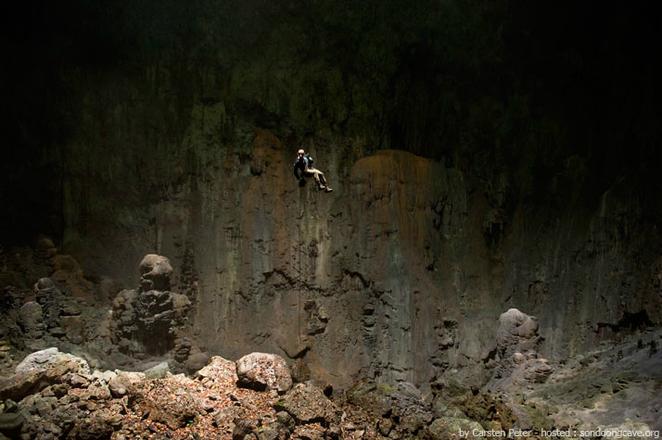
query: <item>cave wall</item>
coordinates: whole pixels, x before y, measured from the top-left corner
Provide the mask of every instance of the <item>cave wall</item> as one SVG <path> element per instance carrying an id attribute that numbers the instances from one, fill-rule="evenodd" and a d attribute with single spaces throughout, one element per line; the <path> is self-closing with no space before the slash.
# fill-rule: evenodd
<path id="1" fill-rule="evenodd" d="M 303 361 L 313 376 L 344 385 L 360 374 L 425 383 L 433 376 L 460 366 L 477 382 L 492 353 L 498 315 L 512 306 L 539 317 L 546 355 L 558 359 L 643 325 L 660 323 L 660 189 L 655 73 L 645 56 L 653 41 L 646 13 L 611 14 L 583 7 L 569 15 L 501 2 L 421 2 L 407 10 L 400 2 L 286 4 L 204 1 L 183 5 L 167 1 L 157 9 L 146 0 L 129 5 L 69 3 L 63 9 L 46 6 L 27 12 L 32 26 L 8 28 L 18 62 L 9 68 L 14 129 L 7 137 L 13 151 L 3 163 L 3 241 L 29 239 L 30 234 L 47 233 L 78 259 L 92 280 L 108 276 L 133 287 L 136 280 L 135 266 L 146 252 L 168 255 L 177 270 L 177 288 L 193 300 L 193 330 L 207 348 L 232 358 L 253 350 L 275 351 Z M 336 191 L 328 195 L 297 186 L 290 172 L 293 153 L 300 145 L 310 151 Z"/>
<path id="2" fill-rule="evenodd" d="M 345 386 L 362 375 L 424 383 L 448 370 L 461 368 L 468 380 L 480 381 L 493 350 L 498 314 L 514 306 L 540 318 L 544 354 L 559 360 L 648 323 L 619 326 L 626 315 L 644 312 L 651 323 L 660 323 L 659 260 L 659 236 L 654 224 L 646 224 L 640 204 L 626 184 L 615 185 L 591 206 L 548 208 L 507 201 L 511 183 L 503 173 L 485 187 L 472 181 L 459 169 L 400 150 L 383 150 L 363 156 L 350 146 L 311 144 L 310 149 L 336 191 L 328 194 L 317 191 L 311 183 L 300 188 L 291 174 L 294 145 L 286 145 L 268 130 L 255 129 L 251 143 L 243 149 L 219 148 L 205 130 L 222 125 L 223 113 L 204 105 L 193 111 L 185 142 L 195 142 L 214 151 L 199 171 L 150 200 L 149 190 L 138 208 L 125 206 L 121 190 L 114 202 L 128 214 L 120 228 L 113 217 L 104 222 L 74 216 L 72 242 L 65 243 L 89 269 L 133 284 L 135 263 L 148 251 L 169 256 L 177 269 L 178 287 L 194 301 L 192 320 L 194 335 L 206 349 L 235 358 L 254 350 L 279 353 L 293 360 L 301 358 L 313 377 Z M 137 190 L 153 187 L 144 176 Z"/>

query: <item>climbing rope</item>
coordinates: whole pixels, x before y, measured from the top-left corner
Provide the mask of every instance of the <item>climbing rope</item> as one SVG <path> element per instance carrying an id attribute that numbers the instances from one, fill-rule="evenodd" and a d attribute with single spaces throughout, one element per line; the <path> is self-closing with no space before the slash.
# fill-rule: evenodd
<path id="1" fill-rule="evenodd" d="M 297 302 L 297 350 L 301 343 L 301 305 L 302 285 L 301 281 L 302 273 L 303 248 L 302 243 L 303 238 L 302 227 L 302 222 L 298 222 L 297 228 L 298 230 L 298 239 L 297 243 L 298 251 L 297 273 L 298 271 Z M 300 188 L 299 192 L 300 214 L 300 218 L 303 218 L 305 204 L 302 202 L 303 192 Z"/>

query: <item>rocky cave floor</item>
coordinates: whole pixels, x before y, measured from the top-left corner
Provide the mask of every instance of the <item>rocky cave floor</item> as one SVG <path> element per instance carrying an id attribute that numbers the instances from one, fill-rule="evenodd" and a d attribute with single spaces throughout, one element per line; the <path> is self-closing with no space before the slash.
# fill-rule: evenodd
<path id="1" fill-rule="evenodd" d="M 543 359 L 536 351 L 540 340 L 535 319 L 513 308 L 500 316 L 496 358 L 491 360 L 492 379 L 482 387 L 468 387 L 454 379 L 453 370 L 420 389 L 409 383 L 384 384 L 365 379 L 346 390 L 335 390 L 329 384 L 301 380 L 295 368 L 277 354 L 253 353 L 235 361 L 205 352 L 184 336 L 189 298 L 168 291 L 171 269 L 166 258 L 151 255 L 141 262 L 141 287 L 118 293 L 112 281 L 86 278 L 74 258 L 59 254 L 50 240 L 44 240 L 34 249 L 0 250 L 0 281 L 3 288 L 0 307 L 0 438 L 43 439 L 165 439 L 321 439 L 332 438 L 361 439 L 441 439 L 505 435 L 538 438 L 565 436 L 607 438 L 617 432 L 657 438 L 662 424 L 662 355 L 659 350 L 662 329 L 638 328 L 593 350 L 561 362 Z M 150 341 L 164 332 L 164 322 L 171 346 L 155 347 L 168 351 L 158 356 L 150 354 Z M 93 305 L 112 301 L 111 313 Z"/>

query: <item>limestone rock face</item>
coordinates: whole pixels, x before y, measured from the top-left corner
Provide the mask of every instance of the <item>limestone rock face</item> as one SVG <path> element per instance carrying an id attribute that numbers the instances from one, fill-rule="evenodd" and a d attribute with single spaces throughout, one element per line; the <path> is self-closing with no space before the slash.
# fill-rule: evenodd
<path id="1" fill-rule="evenodd" d="M 285 360 L 278 355 L 256 352 L 244 356 L 237 361 L 237 372 L 238 380 L 240 385 L 256 389 L 265 390 L 274 390 L 283 393 L 290 389 L 292 385 L 292 380 L 290 371 Z"/>
<path id="2" fill-rule="evenodd" d="M 179 139 L 163 138 L 159 144 L 167 163 L 149 163 L 144 183 L 123 169 L 135 159 L 119 140 L 106 168 L 94 170 L 100 183 L 86 181 L 84 168 L 67 182 L 68 188 L 90 188 L 83 199 L 97 197 L 116 207 L 108 220 L 107 210 L 89 202 L 89 213 L 72 202 L 67 205 L 68 231 L 80 233 L 79 243 L 67 243 L 88 272 L 133 282 L 136 270 L 125 262 L 142 261 L 140 287 L 121 294 L 113 308 L 113 340 L 128 354 L 167 352 L 176 346 L 176 304 L 188 302 L 187 325 L 205 351 L 235 359 L 250 351 L 276 353 L 297 367 L 297 376 L 349 388 L 358 378 L 380 376 L 385 383 L 408 382 L 420 385 L 444 374 L 456 374 L 478 386 L 490 379 L 494 370 L 498 315 L 512 306 L 536 316 L 540 342 L 534 351 L 553 361 L 660 320 L 660 257 L 646 239 L 659 233 L 640 225 L 657 216 L 641 207 L 628 181 L 599 189 L 579 211 L 532 176 L 524 178 L 505 163 L 498 166 L 479 154 L 480 166 L 470 166 L 460 155 L 437 160 L 400 150 L 378 150 L 356 142 L 321 143 L 312 139 L 307 147 L 335 190 L 330 194 L 317 193 L 310 185 L 299 188 L 290 170 L 296 146 L 265 129 L 242 128 L 241 142 L 229 148 L 222 129 L 229 119 L 226 104 L 214 92 L 216 81 L 203 75 L 205 83 L 181 114 Z M 546 180 L 550 186 L 582 182 L 582 158 L 559 158 Z M 546 367 L 532 365 L 526 380 L 543 380 Z M 177 346 L 177 357 L 183 368 L 194 350 Z M 57 267 L 81 274 L 74 263 L 63 257 Z M 500 362 L 518 352 L 528 356 L 524 346 L 499 354 Z M 72 319 L 65 339 L 76 340 L 77 321 Z M 517 323 L 520 341 L 535 323 Z M 534 169 L 532 158 L 523 158 L 518 170 Z M 141 134 L 126 126 L 126 136 L 140 139 Z M 51 326 L 47 307 L 42 303 L 45 326 Z M 60 323 L 50 328 L 61 337 L 65 331 Z M 605 299 L 596 303 L 591 293 L 599 290 Z M 133 120 L 127 108 L 119 120 Z M 158 249 L 158 254 L 145 255 L 145 249 Z M 175 283 L 177 294 L 165 295 Z M 88 145 L 81 139 L 71 145 Z"/>
<path id="3" fill-rule="evenodd" d="M 49 283 L 40 283 L 35 307 L 29 286 L 46 275 L 74 296 L 89 295 L 90 280 L 108 275 L 134 284 L 136 262 L 143 260 L 140 287 L 120 294 L 112 311 L 111 338 L 128 356 L 143 357 L 175 351 L 176 361 L 196 369 L 202 362 L 191 345 L 177 343 L 185 332 L 208 350 L 234 359 L 251 351 L 276 353 L 297 367 L 297 376 L 347 387 L 361 377 L 425 386 L 434 378 L 456 376 L 479 386 L 491 379 L 494 386 L 545 385 L 557 361 L 662 323 L 662 210 L 659 135 L 655 78 L 641 45 L 652 30 L 645 13 L 596 21 L 609 32 L 570 33 L 558 48 L 538 16 L 583 29 L 590 7 L 576 15 L 539 13 L 503 0 L 494 6 L 466 7 L 459 1 L 427 1 L 404 14 L 396 4 L 379 1 L 376 10 L 351 1 L 334 13 L 335 2 L 311 2 L 303 16 L 269 2 L 269 6 L 205 0 L 188 9 L 170 2 L 150 14 L 142 1 L 113 15 L 84 1 L 52 14 L 31 14 L 49 22 L 43 37 L 9 43 L 10 49 L 32 61 L 10 69 L 11 145 L 19 146 L 2 160 L 3 236 L 33 228 L 15 220 L 31 220 L 57 233 L 58 246 L 72 255 L 58 255 L 53 240 L 41 240 L 36 254 L 22 255 L 14 268 L 0 255 L 1 280 L 0 322 L 27 302 L 19 329 L 7 324 L 7 341 L 24 329 L 36 345 L 51 335 L 64 344 L 76 344 L 86 337 L 87 315 L 50 307 L 45 301 Z M 293 154 L 300 145 L 310 151 L 336 191 L 327 195 L 296 184 L 291 171 Z M 48 259 L 53 271 L 17 280 L 34 257 Z M 556 66 L 529 69 L 529 50 Z M 68 42 L 57 62 L 33 54 L 51 54 L 62 41 Z M 653 359 L 661 341 L 642 339 L 647 351 Z M 509 313 L 501 324 L 498 315 L 514 306 L 528 315 Z M 49 89 L 47 104 L 31 111 Z M 81 47 L 75 35 L 92 34 Z M 20 307 L 5 307 L 5 300 L 19 300 Z M 320 34 L 326 50 L 313 49 Z M 376 22 L 366 33 L 364 17 Z M 347 48 L 360 41 L 356 54 Z M 605 79 L 607 69 L 620 74 Z"/>

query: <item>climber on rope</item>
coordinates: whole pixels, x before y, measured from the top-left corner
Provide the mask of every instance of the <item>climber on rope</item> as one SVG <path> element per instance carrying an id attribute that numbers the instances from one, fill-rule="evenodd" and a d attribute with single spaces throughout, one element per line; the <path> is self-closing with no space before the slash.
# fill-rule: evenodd
<path id="1" fill-rule="evenodd" d="M 330 193 L 332 190 L 328 185 L 322 172 L 312 166 L 313 160 L 311 156 L 305 153 L 304 149 L 299 149 L 297 153 L 297 158 L 294 164 L 294 174 L 302 187 L 305 183 L 305 177 L 313 177 L 319 189 Z"/>

